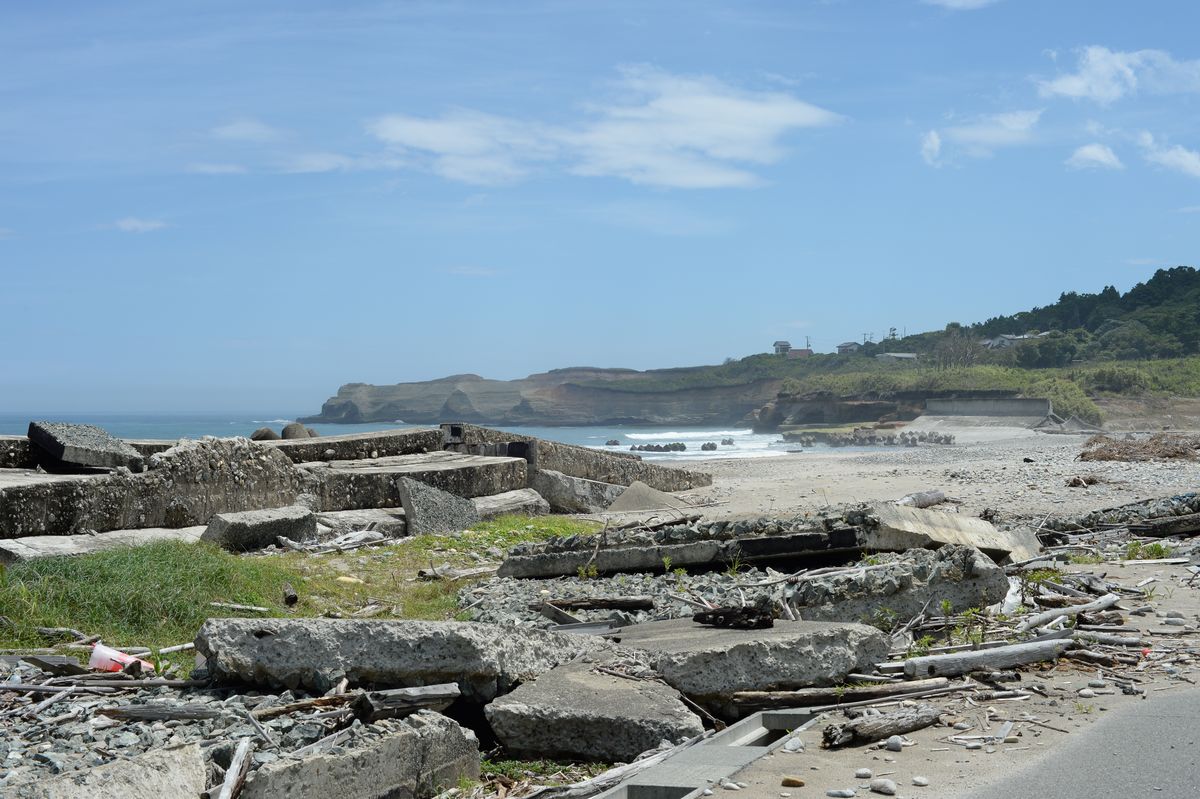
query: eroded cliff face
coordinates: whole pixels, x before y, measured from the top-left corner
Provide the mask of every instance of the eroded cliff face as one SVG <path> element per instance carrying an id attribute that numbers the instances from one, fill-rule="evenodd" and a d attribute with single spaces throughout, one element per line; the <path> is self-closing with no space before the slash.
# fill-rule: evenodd
<path id="1" fill-rule="evenodd" d="M 655 374 L 630 370 L 576 368 L 552 371 L 513 381 L 490 380 L 474 375 L 459 375 L 438 380 L 382 386 L 358 383 L 343 385 L 335 396 L 324 402 L 321 413 L 301 421 L 351 423 L 401 420 L 408 423 L 429 424 L 452 420 L 494 425 L 594 425 L 623 424 L 720 425 L 737 424 L 778 394 L 780 380 L 759 380 L 740 385 L 691 388 L 657 391 L 623 390 L 623 382 Z"/>

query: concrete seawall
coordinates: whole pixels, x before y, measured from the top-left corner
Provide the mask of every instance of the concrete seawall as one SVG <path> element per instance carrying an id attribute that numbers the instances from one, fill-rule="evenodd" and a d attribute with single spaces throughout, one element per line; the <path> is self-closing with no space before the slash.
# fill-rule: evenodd
<path id="1" fill-rule="evenodd" d="M 1052 413 L 1052 405 L 1050 399 L 1040 398 L 982 398 L 978 399 L 928 399 L 925 404 L 925 414 L 936 416 L 974 416 L 985 417 L 992 416 L 1037 417 L 1045 418 Z"/>

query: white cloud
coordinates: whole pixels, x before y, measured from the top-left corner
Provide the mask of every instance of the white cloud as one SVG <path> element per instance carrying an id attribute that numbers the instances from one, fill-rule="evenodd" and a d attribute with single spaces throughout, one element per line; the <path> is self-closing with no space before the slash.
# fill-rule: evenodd
<path id="1" fill-rule="evenodd" d="M 147 233 L 167 227 L 167 223 L 160 220 L 139 218 L 135 217 L 126 217 L 113 222 L 112 227 L 120 231 L 130 233 Z"/>
<path id="2" fill-rule="evenodd" d="M 11 228 L 0 227 L 0 240 L 11 238 L 15 233 Z"/>
<path id="3" fill-rule="evenodd" d="M 940 6 L 952 10 L 974 10 L 986 7 L 998 1 L 999 0 L 922 0 L 923 4 Z"/>
<path id="4" fill-rule="evenodd" d="M 1042 110 L 1022 110 L 980 116 L 966 122 L 927 132 L 922 138 L 921 153 L 925 161 L 932 166 L 940 166 L 948 145 L 955 151 L 977 158 L 990 157 L 996 149 L 1025 144 L 1033 140 L 1034 130 L 1042 114 Z"/>
<path id="5" fill-rule="evenodd" d="M 1160 50 L 1114 51 L 1102 46 L 1094 45 L 1081 49 L 1076 72 L 1063 74 L 1053 79 L 1038 81 L 1039 93 L 1044 97 L 1066 97 L 1074 99 L 1087 99 L 1104 106 L 1142 90 L 1163 94 L 1191 92 L 1200 92 L 1200 60 L 1176 61 L 1169 53 Z"/>
<path id="6" fill-rule="evenodd" d="M 246 172 L 246 168 L 240 165 L 227 163 L 193 163 L 186 166 L 186 171 L 195 174 L 217 175 L 242 174 Z"/>
<path id="7" fill-rule="evenodd" d="M 577 175 L 614 177 L 645 185 L 684 188 L 750 187 L 761 180 L 748 166 L 777 163 L 786 154 L 780 140 L 793 130 L 835 124 L 841 117 L 782 92 L 753 92 L 737 89 L 710 77 L 677 76 L 647 67 L 625 68 L 617 85 L 619 99 L 587 105 L 588 118 L 572 126 L 557 126 L 457 109 L 435 119 L 398 114 L 384 117 L 368 125 L 368 131 L 402 155 L 422 157 L 433 172 L 452 180 L 480 184 L 507 183 L 525 176 L 539 163 L 554 163 Z"/>
<path id="8" fill-rule="evenodd" d="M 430 159 L 430 168 L 442 177 L 460 182 L 485 185 L 511 182 L 527 174 L 526 161 L 548 158 L 555 149 L 547 132 L 535 125 L 467 110 L 455 110 L 437 120 L 400 114 L 386 116 L 368 124 L 368 132 L 399 152 L 422 154 Z"/>
<path id="9" fill-rule="evenodd" d="M 247 118 L 242 118 L 212 129 L 211 134 L 216 138 L 225 140 L 255 143 L 263 143 L 273 141 L 282 137 L 280 131 L 258 120 Z"/>
<path id="10" fill-rule="evenodd" d="M 941 152 L 941 138 L 936 130 L 930 130 L 922 136 L 921 143 L 921 155 L 925 162 L 931 166 L 936 166 L 940 164 L 939 159 Z"/>
<path id="11" fill-rule="evenodd" d="M 1076 169 L 1098 168 L 1113 169 L 1123 169 L 1124 165 L 1110 147 L 1100 143 L 1090 143 L 1077 148 L 1065 163 L 1069 166 Z"/>
<path id="12" fill-rule="evenodd" d="M 1148 161 L 1192 177 L 1200 178 L 1200 152 L 1188 149 L 1179 145 L 1168 146 L 1159 142 L 1148 132 L 1142 132 L 1137 139 L 1143 150 L 1143 156 Z"/>
<path id="13" fill-rule="evenodd" d="M 1178 212 L 1183 213 L 1200 213 L 1200 205 L 1195 206 L 1188 206 L 1177 209 Z"/>

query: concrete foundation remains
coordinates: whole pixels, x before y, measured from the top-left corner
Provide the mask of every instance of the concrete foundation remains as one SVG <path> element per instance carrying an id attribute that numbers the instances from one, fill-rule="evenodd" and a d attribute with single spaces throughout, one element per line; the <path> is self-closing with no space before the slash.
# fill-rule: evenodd
<path id="1" fill-rule="evenodd" d="M 184 527 L 207 523 L 217 513 L 251 510 L 294 502 L 304 488 L 304 475 L 285 456 L 268 446 L 240 438 L 220 439 L 206 438 L 199 441 L 184 440 L 172 448 L 149 459 L 149 472 L 90 476 L 17 474 L 5 475 L 0 492 L 0 539 L 36 535 L 65 535 L 90 530 L 99 532 L 150 527 Z"/>
<path id="2" fill-rule="evenodd" d="M 201 539 L 235 552 L 254 551 L 275 544 L 278 538 L 283 537 L 299 542 L 314 541 L 317 537 L 317 518 L 310 508 L 302 506 L 289 506 L 280 508 L 217 514 L 210 521 Z"/>
<path id="3" fill-rule="evenodd" d="M 623 647 L 646 650 L 656 672 L 671 686 L 692 697 L 715 698 L 746 690 L 778 690 L 838 684 L 850 672 L 870 671 L 876 662 L 887 659 L 888 641 L 878 629 L 860 624 L 776 621 L 773 628 L 754 630 L 734 630 L 705 627 L 685 618 L 623 627 L 613 638 Z"/>
<path id="4" fill-rule="evenodd" d="M 305 438 L 275 442 L 271 444 L 295 463 L 325 461 L 339 461 L 362 460 L 442 451 L 442 432 L 438 429 L 413 428 L 378 432 Z"/>
<path id="5" fill-rule="evenodd" d="M 532 489 L 520 489 L 491 496 L 476 497 L 472 500 L 480 517 L 485 520 L 508 514 L 515 514 L 533 516 L 544 515 L 550 513 L 550 505 L 539 493 Z"/>
<path id="6" fill-rule="evenodd" d="M 820 576 L 798 582 L 789 598 L 804 620 L 825 621 L 859 620 L 864 622 L 887 623 L 889 618 L 906 621 L 924 610 L 941 613 L 944 600 L 954 614 L 973 608 L 983 608 L 1004 600 L 1009 586 L 1004 570 L 976 549 L 957 545 L 947 545 L 935 550 L 915 549 L 899 554 L 883 554 L 876 556 L 883 563 L 854 570 Z"/>
<path id="7" fill-rule="evenodd" d="M 557 471 L 546 469 L 539 469 L 530 476 L 531 486 L 548 502 L 551 510 L 557 513 L 596 513 L 604 511 L 625 490 L 622 486 L 566 475 Z"/>
<path id="8" fill-rule="evenodd" d="M 466 622 L 386 621 L 333 619 L 208 619 L 196 637 L 196 650 L 207 659 L 209 671 L 217 680 L 326 691 L 345 677 L 353 685 L 373 684 L 378 687 L 402 687 L 457 682 L 465 697 L 486 701 L 583 653 L 611 651 L 609 643 L 591 637 Z"/>
<path id="9" fill-rule="evenodd" d="M 35 421 L 30 423 L 28 430 L 29 441 L 49 459 L 73 466 L 109 468 L 125 467 L 135 471 L 141 471 L 143 463 L 142 455 L 128 444 L 110 435 L 101 428 L 94 425 L 56 422 Z"/>
<path id="10" fill-rule="evenodd" d="M 630 762 L 642 753 L 656 747 L 664 740 L 680 743 L 704 732 L 700 718 L 685 706 L 676 691 L 658 682 L 623 678 L 595 672 L 591 663 L 570 663 L 556 668 L 491 703 L 485 710 L 490 726 L 510 754 L 530 758 L 560 758 L 609 762 Z"/>
<path id="11" fill-rule="evenodd" d="M 627 486 L 639 480 L 661 491 L 680 491 L 712 485 L 712 478 L 709 474 L 663 466 L 645 461 L 631 453 L 601 451 L 474 425 L 453 423 L 442 425 L 447 448 L 455 451 L 513 455 L 526 458 L 532 470 L 549 469 L 574 477 Z"/>
<path id="12" fill-rule="evenodd" d="M 1009 559 L 1016 561 L 1037 557 L 1042 547 L 1032 531 L 1026 529 L 1001 531 L 985 520 L 955 513 L 890 504 L 874 505 L 862 520 L 868 533 L 866 548 L 881 551 L 901 551 L 911 548 L 956 544 L 980 549 L 1001 563 Z"/>
<path id="13" fill-rule="evenodd" d="M 46 780 L 11 787 L 4 795 L 11 799 L 195 799 L 205 790 L 207 776 L 207 768 L 198 743 L 185 746 L 153 750 L 139 755 Z"/>
<path id="14" fill-rule="evenodd" d="M 399 799 L 429 799 L 464 779 L 477 779 L 480 772 L 480 755 L 474 734 L 444 716 L 428 711 L 421 711 L 401 721 L 387 720 L 356 728 L 349 739 L 333 750 L 311 754 L 300 758 L 285 757 L 263 764 L 251 775 L 240 795 L 244 799 L 307 799 L 311 797 L 395 797 Z"/>
<path id="15" fill-rule="evenodd" d="M 311 479 L 310 491 L 317 496 L 320 507 L 325 511 L 401 507 L 401 501 L 395 484 L 399 477 L 407 477 L 463 498 L 494 495 L 527 487 L 527 467 L 524 459 L 512 457 L 490 457 L 467 455 L 450 452 L 436 452 L 359 461 L 335 461 L 328 464 L 305 464 L 299 468 Z"/>
<path id="16" fill-rule="evenodd" d="M 415 535 L 454 532 L 469 529 L 481 520 L 473 502 L 406 477 L 397 478 L 396 487 L 405 513 L 408 535 Z"/>

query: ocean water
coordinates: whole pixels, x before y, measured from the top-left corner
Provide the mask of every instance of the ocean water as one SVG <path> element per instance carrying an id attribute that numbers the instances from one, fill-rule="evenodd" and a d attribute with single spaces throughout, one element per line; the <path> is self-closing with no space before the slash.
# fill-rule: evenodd
<path id="1" fill-rule="evenodd" d="M 687 444 L 687 451 L 667 453 L 640 453 L 648 460 L 671 462 L 701 461 L 717 458 L 759 458 L 779 456 L 796 449 L 798 445 L 785 443 L 778 434 L 757 434 L 748 429 L 620 426 L 614 427 L 561 427 L 507 426 L 506 430 L 556 441 L 601 449 L 628 451 L 631 445 L 680 442 Z M 296 414 L 278 413 L 229 413 L 225 414 L 185 413 L 90 413 L 51 414 L 0 412 L 0 435 L 24 435 L 32 418 L 94 424 L 121 438 L 173 440 L 206 436 L 247 436 L 260 427 L 268 426 L 278 430 L 295 419 Z M 396 429 L 414 426 L 397 421 L 359 424 L 315 424 L 309 425 L 323 436 Z M 714 453 L 699 450 L 703 443 L 732 437 L 734 446 L 720 446 Z M 615 439 L 622 443 L 616 447 L 607 447 L 604 442 Z"/>

